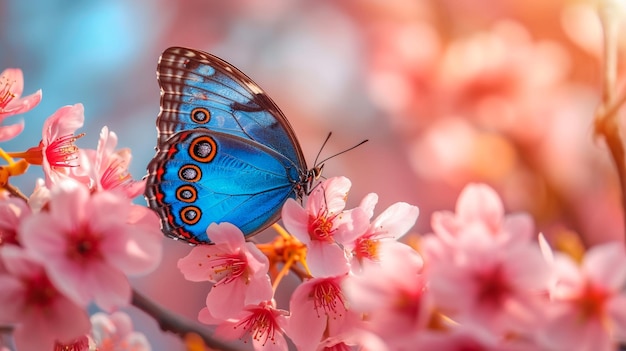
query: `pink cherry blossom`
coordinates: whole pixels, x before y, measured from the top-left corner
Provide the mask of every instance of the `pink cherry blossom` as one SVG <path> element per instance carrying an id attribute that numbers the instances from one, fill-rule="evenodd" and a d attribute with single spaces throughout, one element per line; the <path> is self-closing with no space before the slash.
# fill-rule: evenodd
<path id="1" fill-rule="evenodd" d="M 446 213 L 433 213 L 433 227 L 435 234 L 425 236 L 420 244 L 427 263 L 428 274 L 432 279 L 429 284 L 431 295 L 434 302 L 446 315 L 461 323 L 477 323 L 484 326 L 494 328 L 503 333 L 509 332 L 522 333 L 536 327 L 546 303 L 544 296 L 548 286 L 549 270 L 537 243 L 531 241 L 532 223 L 527 215 L 505 216 L 501 201 L 495 192 L 487 186 L 474 184 L 466 187 L 462 192 L 457 203 L 456 214 Z"/>
<path id="2" fill-rule="evenodd" d="M 522 333 L 538 327 L 546 301 L 544 297 L 548 285 L 549 271 L 538 246 L 530 243 L 507 246 L 495 241 L 490 245 L 480 242 L 481 235 L 477 234 L 473 243 L 469 233 L 464 233 L 465 240 L 461 241 L 445 254 L 446 260 L 435 259 L 430 260 L 427 254 L 428 274 L 432 278 L 429 285 L 433 302 L 447 315 L 460 323 L 474 323 L 495 329 L 502 333 L 511 332 Z M 425 246 L 435 244 L 432 242 L 424 242 Z"/>
<path id="3" fill-rule="evenodd" d="M 27 203 L 21 199 L 10 197 L 4 199 L 0 198 L 0 246 L 10 244 L 19 245 L 18 228 L 22 220 L 32 213 Z"/>
<path id="4" fill-rule="evenodd" d="M 486 242 L 491 241 L 487 236 L 491 236 L 497 241 L 526 242 L 534 237 L 532 218 L 527 214 L 522 213 L 505 215 L 501 199 L 493 189 L 484 184 L 468 184 L 459 195 L 456 205 L 456 213 L 441 211 L 433 214 L 431 224 L 433 230 L 443 241 L 455 241 L 467 231 L 484 233 Z"/>
<path id="5" fill-rule="evenodd" d="M 493 247 L 495 241 L 508 246 L 514 246 L 520 243 L 525 245 L 530 242 L 534 235 L 532 218 L 527 214 L 522 213 L 505 215 L 502 203 L 497 193 L 491 188 L 484 184 L 468 184 L 459 195 L 456 205 L 456 213 L 441 211 L 433 213 L 430 221 L 435 236 L 426 236 L 423 240 L 421 249 L 426 255 L 429 263 L 440 262 L 449 262 L 452 258 L 448 255 L 454 255 L 456 246 L 466 241 L 468 245 Z"/>
<path id="6" fill-rule="evenodd" d="M 50 199 L 50 189 L 46 187 L 44 179 L 39 178 L 36 180 L 35 187 L 33 192 L 29 198 L 28 203 L 30 207 L 33 212 L 38 212 L 42 210 L 46 206 Z"/>
<path id="7" fill-rule="evenodd" d="M 415 206 L 410 205 L 406 203 L 400 202 L 392 205 L 380 214 L 369 226 L 367 230 L 353 241 L 345 244 L 344 248 L 352 256 L 351 267 L 352 272 L 358 271 L 362 261 L 366 260 L 379 261 L 378 253 L 380 245 L 397 243 L 396 240 L 403 236 L 415 223 L 419 214 L 419 209 Z M 372 193 L 367 195 L 362 201 L 360 206 L 368 215 L 371 219 L 378 198 L 377 195 Z"/>
<path id="8" fill-rule="evenodd" d="M 90 338 L 86 335 L 82 336 L 69 342 L 61 342 L 57 341 L 54 348 L 54 351 L 90 351 Z"/>
<path id="9" fill-rule="evenodd" d="M 0 259 L 4 264 L 6 272 L 0 273 L 0 285 L 2 289 L 0 296 L 0 323 L 11 323 L 16 325 L 13 334 L 17 348 L 21 350 L 53 350 L 56 342 L 68 343 L 88 333 L 90 326 L 88 317 L 85 310 L 66 297 L 52 281 L 41 263 L 31 257 L 28 252 L 14 245 L 0 247 Z"/>
<path id="10" fill-rule="evenodd" d="M 126 305 L 130 302 L 131 290 L 126 274 L 142 274 L 154 269 L 160 260 L 162 248 L 162 243 L 158 219 L 154 213 L 145 207 L 132 205 L 127 198 L 116 193 L 104 191 L 91 194 L 86 186 L 69 179 L 56 184 L 51 190 L 51 198 L 48 204 L 48 210 L 33 214 L 21 223 L 20 233 L 24 245 L 37 258 L 46 262 L 46 268 L 54 285 L 66 295 L 80 305 L 84 306 L 93 301 L 106 310 Z"/>
<path id="11" fill-rule="evenodd" d="M 20 69 L 11 68 L 3 71 L 0 75 L 0 125 L 6 117 L 26 112 L 32 109 L 41 101 L 42 93 L 40 90 L 26 97 L 22 97 L 24 83 L 23 74 Z M 8 140 L 13 138 L 23 130 L 24 126 L 24 122 L 19 123 L 7 126 L 0 126 L 0 142 Z"/>
<path id="12" fill-rule="evenodd" d="M 270 301 L 252 305 L 247 305 L 237 316 L 219 324 L 214 332 L 216 336 L 229 340 L 240 339 L 247 342 L 250 337 L 252 340 L 253 347 L 255 351 L 286 351 L 288 347 L 284 334 L 286 325 L 288 321 L 287 315 L 287 311 L 276 309 L 275 304 Z M 203 314 L 209 312 L 204 309 L 200 316 L 200 320 L 203 321 Z"/>
<path id="13" fill-rule="evenodd" d="M 11 153 L 10 156 L 23 158 L 32 164 L 42 165 L 46 178 L 46 185 L 50 187 L 54 183 L 59 182 L 60 180 L 69 176 L 69 172 L 68 168 L 78 166 L 78 147 L 73 143 L 79 138 L 83 136 L 82 134 L 74 135 L 75 131 L 83 125 L 84 121 L 84 109 L 82 103 L 69 106 L 65 106 L 59 109 L 45 121 L 42 134 L 42 139 L 39 145 L 21 153 Z M 86 184 L 89 178 L 80 180 Z"/>
<path id="14" fill-rule="evenodd" d="M 342 248 L 338 245 L 354 241 L 355 237 L 364 232 L 369 224 L 367 216 L 363 209 L 359 208 L 344 212 L 347 194 L 351 186 L 351 182 L 346 177 L 334 177 L 323 182 L 314 190 L 307 200 L 305 208 L 301 207 L 295 200 L 291 199 L 286 202 L 282 211 L 283 223 L 288 231 L 307 246 L 307 252 L 306 261 L 311 274 L 316 277 L 338 276 L 346 273 L 349 269 L 348 261 Z"/>
<path id="15" fill-rule="evenodd" d="M 549 321 L 547 326 L 537 330 L 541 335 L 543 340 L 554 349 L 573 349 L 583 351 L 602 351 L 617 350 L 617 340 L 626 340 L 626 294 L 623 289 L 626 284 L 626 253 L 621 242 L 611 242 L 591 247 L 585 254 L 582 263 L 578 264 L 563 254 L 555 253 L 554 264 L 555 283 L 550 290 L 552 306 L 549 310 Z"/>
<path id="16" fill-rule="evenodd" d="M 207 308 L 211 311 L 211 315 L 218 319 L 225 319 L 231 316 L 238 314 L 245 305 L 255 304 L 271 299 L 273 295 L 271 283 L 268 274 L 269 262 L 267 258 L 253 243 L 247 242 L 241 230 L 231 223 L 224 222 L 220 224 L 211 224 L 207 230 L 207 235 L 215 245 L 203 245 L 195 246 L 189 254 L 178 261 L 178 267 L 188 281 L 210 281 L 215 283 L 207 296 L 206 301 Z"/>
<path id="17" fill-rule="evenodd" d="M 355 327 L 358 320 L 353 312 L 348 310 L 346 301 L 341 286 L 346 275 L 338 277 L 313 278 L 299 285 L 293 293 L 289 303 L 291 315 L 288 330 L 288 334 L 300 351 L 317 349 L 318 344 L 329 337 L 329 333 L 335 334 L 339 330 L 346 332 Z"/>
<path id="18" fill-rule="evenodd" d="M 90 318 L 92 329 L 91 335 L 98 351 L 120 351 L 124 350 L 141 351 L 150 351 L 151 349 L 149 342 L 144 334 L 133 330 L 132 320 L 126 313 L 118 311 L 109 315 L 101 312 L 93 314 Z"/>
<path id="19" fill-rule="evenodd" d="M 462 325 L 456 325 L 447 325 L 445 330 L 428 330 L 416 337 L 414 348 L 420 350 L 469 350 L 492 351 L 533 351 L 544 350 L 541 346 L 533 343 L 528 340 L 521 340 L 513 336 L 504 338 L 476 324 Z"/>
<path id="20" fill-rule="evenodd" d="M 128 171 L 128 167 L 132 157 L 129 149 L 115 150 L 118 140 L 117 135 L 105 126 L 101 130 L 99 142 L 96 150 L 82 149 L 79 150 L 79 159 L 81 167 L 72 168 L 73 173 L 82 175 L 86 174 L 91 180 L 90 187 L 99 190 L 109 190 L 118 189 L 125 193 L 128 198 L 133 198 L 143 193 L 145 186 L 145 181 L 134 181 Z"/>
<path id="21" fill-rule="evenodd" d="M 376 263 L 367 261 L 364 265 L 362 273 L 346 278 L 343 288 L 350 308 L 367 315 L 367 321 L 368 329 L 375 333 L 389 344 L 391 349 L 404 347 L 413 342 L 416 332 L 425 328 L 431 313 L 431 306 L 427 293 L 427 283 L 426 276 L 422 273 L 423 267 L 423 261 L 419 254 L 406 245 L 386 245 L 381 247 L 381 261 Z"/>

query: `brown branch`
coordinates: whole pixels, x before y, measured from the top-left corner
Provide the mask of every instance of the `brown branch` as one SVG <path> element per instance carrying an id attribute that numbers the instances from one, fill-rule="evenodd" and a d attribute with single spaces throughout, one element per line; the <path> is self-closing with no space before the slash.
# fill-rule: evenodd
<path id="1" fill-rule="evenodd" d="M 27 196 L 22 193 L 19 189 L 9 184 L 7 184 L 4 186 L 4 190 L 5 189 L 13 196 L 20 198 L 26 202 L 30 201 L 29 200 Z"/>
<path id="2" fill-rule="evenodd" d="M 137 291 L 133 289 L 132 300 L 132 304 L 146 313 L 156 320 L 163 331 L 168 331 L 178 335 L 183 338 L 189 333 L 197 334 L 202 339 L 206 346 L 216 350 L 229 351 L 238 351 L 238 349 L 221 341 L 216 339 L 208 332 L 206 327 L 183 317 L 174 314 L 160 306 Z"/>
<path id="3" fill-rule="evenodd" d="M 602 25 L 604 46 L 603 61 L 602 88 L 603 86 L 602 100 L 595 117 L 595 134 L 604 138 L 609 150 L 617 171 L 621 190 L 621 199 L 624 212 L 626 212 L 626 167 L 624 145 L 621 138 L 617 117 L 619 110 L 626 100 L 626 94 L 616 101 L 615 96 L 617 73 L 617 57 L 618 31 L 619 25 L 618 20 L 615 16 L 616 10 L 612 5 L 606 2 L 601 2 L 599 10 L 599 14 Z M 626 234 L 626 216 L 623 216 L 625 232 Z"/>

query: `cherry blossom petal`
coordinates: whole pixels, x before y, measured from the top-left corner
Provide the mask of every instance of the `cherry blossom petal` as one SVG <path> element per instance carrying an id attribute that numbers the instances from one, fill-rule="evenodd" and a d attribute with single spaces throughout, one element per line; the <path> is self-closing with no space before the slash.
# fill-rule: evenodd
<path id="1" fill-rule="evenodd" d="M 0 294 L 0 307 L 2 307 L 2 315 L 0 319 L 17 324 L 14 333 L 15 344 L 22 349 L 26 350 L 53 349 L 56 340 L 69 341 L 87 333 L 90 325 L 86 312 L 59 292 L 58 286 L 51 283 L 41 263 L 31 257 L 29 252 L 16 246 L 10 245 L 0 249 L 0 256 L 6 269 L 5 274 L 0 274 L 0 279 L 3 289 L 3 294 Z"/>
<path id="2" fill-rule="evenodd" d="M 288 199 L 285 203 L 282 209 L 282 220 L 285 227 L 289 232 L 299 240 L 306 245 L 310 242 L 311 239 L 308 233 L 308 226 L 309 216 L 306 210 L 296 201 L 292 199 Z"/>
<path id="3" fill-rule="evenodd" d="M 368 215 L 360 208 L 358 207 L 351 210 L 343 212 L 333 220 L 333 238 L 337 243 L 342 244 L 353 242 L 355 239 L 366 231 L 370 225 Z"/>
<path id="4" fill-rule="evenodd" d="M 419 215 L 419 209 L 415 206 L 401 202 L 392 205 L 385 210 L 373 221 L 372 226 L 376 231 L 383 231 L 389 234 L 393 238 L 397 239 L 403 236 L 407 231 L 413 227 Z"/>
<path id="5" fill-rule="evenodd" d="M 583 263 L 583 269 L 589 274 L 591 279 L 596 282 L 601 282 L 606 287 L 616 291 L 623 288 L 626 281 L 626 251 L 621 243 L 606 243 L 608 244 L 598 245 L 591 248 L 586 252 Z"/>
<path id="6" fill-rule="evenodd" d="M 307 201 L 307 206 L 306 206 L 310 213 L 317 214 L 320 209 L 326 209 L 331 214 L 336 214 L 341 212 L 345 207 L 346 198 L 351 186 L 351 181 L 345 177 L 334 177 L 328 179 L 319 185 L 312 193 Z"/>
<path id="7" fill-rule="evenodd" d="M 240 229 L 234 225 L 227 222 L 219 224 L 215 223 L 211 223 L 207 229 L 207 234 L 213 243 L 223 245 L 223 250 L 226 252 L 235 252 L 239 250 L 245 243 L 245 238 Z"/>
<path id="8" fill-rule="evenodd" d="M 66 295 L 79 305 L 84 306 L 93 301 L 108 310 L 126 305 L 130 302 L 130 286 L 124 272 L 133 273 L 143 272 L 156 266 L 153 260 L 159 261 L 161 237 L 154 233 L 158 230 L 158 221 L 152 220 L 153 228 L 149 231 L 141 216 L 135 214 L 127 198 L 116 193 L 108 192 L 97 192 L 92 195 L 86 186 L 71 180 L 66 180 L 52 188 L 49 210 L 33 214 L 24 221 L 20 227 L 20 232 L 24 239 L 26 248 L 37 258 L 46 264 L 51 281 Z M 138 223 L 128 223 L 129 216 Z M 135 236 L 138 240 L 130 239 Z"/>
<path id="9" fill-rule="evenodd" d="M 20 282 L 7 274 L 0 274 L 0 284 L 3 288 L 2 294 L 0 294 L 0 309 L 4 312 L 0 314 L 0 323 L 7 324 L 15 322 L 16 316 L 19 316 L 23 307 L 24 291 Z"/>
<path id="10" fill-rule="evenodd" d="M 42 95 L 41 89 L 32 94 L 22 98 L 24 83 L 23 74 L 21 69 L 9 68 L 0 73 L 0 102 L 0 124 L 5 117 L 26 112 L 32 109 L 41 101 Z"/>
<path id="11" fill-rule="evenodd" d="M 212 268 L 207 263 L 207 256 L 215 253 L 215 250 L 207 245 L 200 245 L 194 247 L 189 253 L 188 255 L 178 260 L 177 265 L 178 269 L 183 273 L 185 279 L 193 282 L 210 281 L 212 274 Z"/>
<path id="12" fill-rule="evenodd" d="M 359 207 L 363 209 L 363 211 L 367 214 L 368 218 L 372 218 L 373 216 L 375 207 L 378 201 L 378 195 L 375 193 L 369 193 L 362 199 L 360 205 L 359 203 Z"/>
<path id="13" fill-rule="evenodd" d="M 298 346 L 298 350 L 315 350 L 326 327 L 326 315 L 320 316 L 316 313 L 313 301 L 305 299 L 301 296 L 296 295 L 297 291 L 295 291 L 291 299 L 294 303 L 290 305 L 290 310 L 291 316 L 287 330 L 287 333 L 294 342 Z M 298 288 L 302 286 L 301 284 Z"/>
<path id="14" fill-rule="evenodd" d="M 48 145 L 57 138 L 68 135 L 72 135 L 75 131 L 83 126 L 84 122 L 84 108 L 82 104 L 75 104 L 62 107 L 58 110 L 44 122 L 42 137 L 42 139 L 46 145 Z"/>
<path id="15" fill-rule="evenodd" d="M 311 241 L 309 245 L 306 260 L 311 273 L 315 277 L 326 277 L 342 275 L 349 271 L 349 264 L 342 248 L 335 244 L 330 245 L 316 241 Z"/>
<path id="16" fill-rule="evenodd" d="M 108 265 L 102 264 L 91 268 L 89 274 L 85 274 L 83 284 L 92 284 L 92 292 L 89 297 L 93 299 L 97 305 L 106 311 L 110 312 L 130 304 L 132 292 L 128 279 L 124 273 L 117 269 L 115 269 Z"/>
<path id="17" fill-rule="evenodd" d="M 124 238 L 128 240 L 124 246 L 125 250 L 121 251 L 111 251 L 108 258 L 109 262 L 116 267 L 129 275 L 139 275 L 149 273 L 158 267 L 161 261 L 163 249 L 163 241 L 164 237 L 160 230 L 160 221 L 155 213 L 146 207 L 136 205 L 132 205 L 127 215 L 127 228 L 124 230 L 129 234 Z M 123 238 L 120 234 L 119 238 Z"/>
<path id="18" fill-rule="evenodd" d="M 198 315 L 198 321 L 205 324 L 212 325 L 216 325 L 224 321 L 220 318 L 215 318 L 209 311 L 207 307 L 203 307 L 200 311 Z"/>
<path id="19" fill-rule="evenodd" d="M 12 139 L 21 133 L 24 129 L 25 125 L 23 121 L 18 121 L 20 122 L 10 125 L 4 126 L 0 126 L 0 142 L 8 141 L 8 140 Z"/>
<path id="20" fill-rule="evenodd" d="M 231 283 L 213 286 L 206 297 L 206 306 L 211 312 L 212 316 L 224 320 L 234 316 L 239 313 L 242 307 L 245 306 L 246 294 L 248 291 L 245 286 L 241 286 L 242 282 L 238 280 Z M 270 293 L 270 299 L 272 294 Z M 257 303 L 261 301 L 256 301 Z"/>
<path id="21" fill-rule="evenodd" d="M 462 222 L 481 221 L 489 224 L 490 228 L 495 228 L 499 227 L 501 219 L 504 215 L 504 209 L 501 201 L 497 193 L 489 186 L 482 184 L 471 184 L 466 186 L 459 196 L 456 207 L 456 212 Z"/>

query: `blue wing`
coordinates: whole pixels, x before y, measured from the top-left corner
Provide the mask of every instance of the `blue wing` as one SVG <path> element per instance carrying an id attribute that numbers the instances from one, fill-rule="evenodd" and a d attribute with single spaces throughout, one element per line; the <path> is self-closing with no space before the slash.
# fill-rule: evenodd
<path id="1" fill-rule="evenodd" d="M 242 72 L 228 63 L 210 54 L 186 48 L 174 47 L 166 49 L 158 62 L 157 77 L 161 90 L 161 110 L 157 119 L 160 144 L 176 132 L 200 127 L 242 137 L 259 143 L 287 157 L 297 167 L 306 170 L 306 163 L 294 132 L 286 118 L 277 106 L 261 88 Z"/>
<path id="2" fill-rule="evenodd" d="M 279 219 L 281 206 L 289 198 L 299 198 L 305 193 L 310 180 L 320 172 L 307 171 L 306 163 L 293 129 L 278 107 L 257 84 L 235 67 L 212 55 L 187 48 L 173 47 L 164 51 L 158 63 L 157 78 L 161 91 L 161 109 L 157 118 L 158 139 L 157 153 L 148 166 L 145 195 L 149 206 L 161 216 L 162 230 L 166 235 L 196 244 L 210 242 L 206 235 L 206 228 L 213 222 L 229 222 L 235 224 L 248 236 L 258 233 Z"/>
<path id="3" fill-rule="evenodd" d="M 183 131 L 176 133 L 160 146 L 160 150 L 148 166 L 149 175 L 145 193 L 151 208 L 155 209 L 161 218 L 164 231 L 168 236 L 185 240 L 193 244 L 210 242 L 206 235 L 206 229 L 211 223 L 229 222 L 235 224 L 247 235 L 255 233 L 274 223 L 279 217 L 281 207 L 287 199 L 296 197 L 294 190 L 299 181 L 299 170 L 292 167 L 289 159 L 280 153 L 239 136 L 205 129 L 198 128 L 190 131 Z"/>

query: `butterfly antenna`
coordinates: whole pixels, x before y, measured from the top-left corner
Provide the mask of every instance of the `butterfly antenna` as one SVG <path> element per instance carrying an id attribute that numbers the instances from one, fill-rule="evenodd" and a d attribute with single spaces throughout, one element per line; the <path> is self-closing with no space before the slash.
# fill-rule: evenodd
<path id="1" fill-rule="evenodd" d="M 313 164 L 316 166 L 320 163 L 317 162 L 320 156 L 322 151 L 329 140 L 332 134 L 332 132 L 329 132 L 327 136 L 319 150 L 317 154 Z"/>
<path id="2" fill-rule="evenodd" d="M 362 145 L 367 142 L 368 142 L 368 139 L 366 139 L 349 148 L 330 156 L 324 159 L 318 163 L 316 157 L 316 161 L 315 164 L 322 164 L 331 159 L 335 157 L 345 153 L 354 149 Z M 329 135 L 323 145 L 325 145 L 328 140 L 329 136 L 330 138 L 330 132 Z"/>

